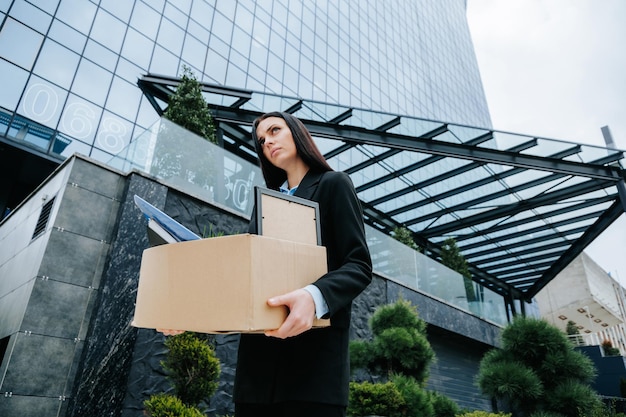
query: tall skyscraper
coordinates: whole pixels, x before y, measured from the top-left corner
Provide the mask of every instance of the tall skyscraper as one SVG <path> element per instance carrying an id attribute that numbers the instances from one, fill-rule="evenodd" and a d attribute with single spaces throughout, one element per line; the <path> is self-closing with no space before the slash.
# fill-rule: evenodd
<path id="1" fill-rule="evenodd" d="M 147 73 L 176 76 L 186 64 L 201 81 L 238 88 L 267 92 L 349 106 L 485 127 L 491 124 L 465 15 L 465 1 L 395 0 L 388 2 L 365 0 L 343 2 L 335 1 L 252 0 L 232 1 L 178 0 L 174 1 L 56 0 L 47 1 L 5 0 L 0 3 L 0 72 L 3 88 L 0 97 L 0 136 L 4 142 L 56 160 L 77 152 L 106 162 L 156 120 L 157 115 L 136 85 L 137 78 Z M 16 202 L 4 196 L 5 207 Z"/>

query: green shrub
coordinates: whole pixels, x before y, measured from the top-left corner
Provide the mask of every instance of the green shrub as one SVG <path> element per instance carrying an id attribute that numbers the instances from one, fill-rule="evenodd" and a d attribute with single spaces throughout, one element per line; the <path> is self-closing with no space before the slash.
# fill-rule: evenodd
<path id="1" fill-rule="evenodd" d="M 430 401 L 433 407 L 435 417 L 454 417 L 460 413 L 460 409 L 456 403 L 446 396 L 434 391 L 429 391 L 428 393 Z"/>
<path id="2" fill-rule="evenodd" d="M 162 362 L 162 366 L 168 373 L 168 377 L 173 383 L 175 392 L 182 402 L 189 405 L 197 405 L 202 401 L 210 398 L 216 392 L 220 371 L 220 364 L 211 345 L 207 341 L 200 338 L 192 332 L 186 332 L 176 336 L 168 337 L 165 344 L 169 351 L 166 360 Z"/>
<path id="3" fill-rule="evenodd" d="M 476 410 L 476 411 L 467 412 L 463 413 L 457 415 L 457 417 L 511 417 L 511 413 L 493 413 L 485 411 L 480 410 Z"/>
<path id="4" fill-rule="evenodd" d="M 414 378 L 405 375 L 396 374 L 392 376 L 391 380 L 400 392 L 406 404 L 407 411 L 406 415 L 412 416 L 429 417 L 434 416 L 434 410 L 428 394 Z"/>
<path id="5" fill-rule="evenodd" d="M 589 386 L 573 380 L 566 380 L 561 383 L 552 391 L 550 396 L 546 396 L 546 410 L 557 412 L 568 417 L 577 417 L 580 415 L 587 416 L 595 410 L 603 408 L 602 402 L 596 392 Z M 563 407 L 563 404 L 567 404 L 567 407 Z"/>
<path id="6" fill-rule="evenodd" d="M 417 310 L 409 301 L 403 300 L 399 300 L 392 304 L 382 306 L 378 308 L 370 320 L 370 327 L 374 336 L 375 337 L 381 334 L 384 330 L 397 327 L 404 328 L 412 328 L 423 334 L 426 332 L 426 325 L 425 321 L 421 320 L 418 315 Z"/>
<path id="7" fill-rule="evenodd" d="M 403 416 L 406 408 L 406 403 L 396 385 L 391 382 L 384 383 L 354 382 L 350 382 L 349 397 L 349 403 L 347 411 L 347 415 L 355 416 L 380 415 L 390 417 L 398 417 Z"/>
<path id="8" fill-rule="evenodd" d="M 144 401 L 144 405 L 146 413 L 149 417 L 205 417 L 195 406 L 187 406 L 177 397 L 166 394 L 158 394 L 150 397 L 148 400 Z"/>
<path id="9" fill-rule="evenodd" d="M 434 357 L 434 353 L 425 335 L 414 328 L 393 327 L 382 331 L 374 341 L 374 350 L 378 359 L 378 365 L 390 373 L 403 373 L 412 376 L 419 381 L 424 382 L 428 376 L 429 366 Z"/>

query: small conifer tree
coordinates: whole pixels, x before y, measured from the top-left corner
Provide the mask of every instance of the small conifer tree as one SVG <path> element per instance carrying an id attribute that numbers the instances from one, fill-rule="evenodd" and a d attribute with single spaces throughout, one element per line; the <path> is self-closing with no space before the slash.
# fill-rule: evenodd
<path id="1" fill-rule="evenodd" d="M 445 266 L 461 274 L 464 280 L 466 295 L 468 301 L 476 301 L 477 299 L 472 279 L 468 264 L 464 257 L 461 253 L 454 238 L 447 238 L 442 245 L 441 258 L 441 263 Z"/>

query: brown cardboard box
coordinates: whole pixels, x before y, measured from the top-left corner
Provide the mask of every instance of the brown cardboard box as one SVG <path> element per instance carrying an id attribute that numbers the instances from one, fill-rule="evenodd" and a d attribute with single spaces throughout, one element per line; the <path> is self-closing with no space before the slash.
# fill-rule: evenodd
<path id="1" fill-rule="evenodd" d="M 273 308 L 266 305 L 269 298 L 306 286 L 327 272 L 325 247 L 248 234 L 243 234 L 162 245 L 146 249 L 143 253 L 134 319 L 132 325 L 136 327 L 185 330 L 207 333 L 234 332 L 257 332 L 280 327 L 287 314 L 286 308 Z M 321 327 L 330 325 L 328 320 L 316 320 L 314 326 Z"/>

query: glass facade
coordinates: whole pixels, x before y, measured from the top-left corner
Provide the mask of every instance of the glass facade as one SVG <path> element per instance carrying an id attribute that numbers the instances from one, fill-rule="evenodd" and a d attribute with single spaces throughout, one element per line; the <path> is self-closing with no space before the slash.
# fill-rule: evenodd
<path id="1" fill-rule="evenodd" d="M 337 1 L 251 0 L 230 1 L 184 0 L 117 1 L 113 0 L 0 0 L 0 73 L 3 87 L 0 96 L 0 136 L 63 156 L 78 152 L 106 162 L 153 124 L 159 117 L 136 86 L 137 78 L 146 73 L 174 76 L 180 74 L 183 65 L 188 66 L 200 80 L 215 84 L 362 108 L 485 127 L 491 125 L 465 15 L 465 0 L 435 2 L 426 0 L 362 1 L 341 2 Z M 49 130 L 43 133 L 27 121 L 35 122 Z"/>

